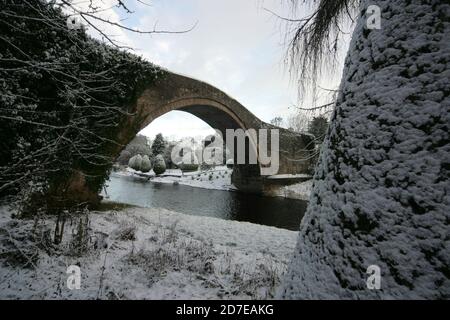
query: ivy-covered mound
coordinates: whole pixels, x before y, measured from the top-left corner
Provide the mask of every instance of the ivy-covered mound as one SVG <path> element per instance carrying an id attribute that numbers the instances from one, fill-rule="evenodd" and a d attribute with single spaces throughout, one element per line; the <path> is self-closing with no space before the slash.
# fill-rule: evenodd
<path id="1" fill-rule="evenodd" d="M 100 190 L 113 160 L 109 156 L 120 147 L 116 141 L 120 126 L 124 124 L 126 115 L 134 112 L 135 101 L 144 88 L 164 74 L 159 68 L 134 55 L 101 43 L 89 37 L 84 30 L 68 30 L 66 23 L 67 18 L 59 9 L 44 1 L 9 0 L 0 2 L 0 196 L 13 196 L 26 199 L 28 204 L 33 199 L 35 205 L 49 205 L 53 207 L 64 204 L 64 187 L 76 171 L 84 171 L 90 190 Z"/>

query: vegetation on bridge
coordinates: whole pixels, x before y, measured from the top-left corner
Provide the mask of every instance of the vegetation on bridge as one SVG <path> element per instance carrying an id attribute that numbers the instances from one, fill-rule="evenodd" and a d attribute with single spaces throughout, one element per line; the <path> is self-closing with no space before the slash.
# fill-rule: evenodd
<path id="1" fill-rule="evenodd" d="M 66 23 L 67 18 L 60 9 L 46 1 L 29 1 L 15 0 L 0 3 L 0 118 L 0 195 L 18 197 L 33 202 L 33 207 L 67 205 L 59 202 L 67 191 L 64 187 L 77 169 L 86 174 L 86 182 L 91 190 L 99 190 L 108 174 L 108 170 L 112 162 L 110 158 L 112 148 L 119 148 L 115 139 L 126 115 L 133 113 L 133 105 L 142 90 L 163 74 L 162 70 L 137 56 L 104 44 L 88 36 L 84 30 L 68 30 Z"/>

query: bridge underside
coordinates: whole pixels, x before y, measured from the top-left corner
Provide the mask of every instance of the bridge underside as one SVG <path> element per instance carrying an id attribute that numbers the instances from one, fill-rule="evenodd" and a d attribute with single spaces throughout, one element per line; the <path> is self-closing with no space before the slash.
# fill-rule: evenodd
<path id="1" fill-rule="evenodd" d="M 310 153 L 314 151 L 314 146 L 309 136 L 300 135 L 281 128 L 277 128 L 280 132 L 280 148 L 283 152 L 280 155 L 280 168 L 277 174 L 307 174 L 310 170 Z M 276 183 L 271 179 L 266 179 L 261 175 L 260 164 L 248 164 L 239 165 L 235 165 L 233 170 L 232 179 L 233 184 L 242 192 L 262 193 L 266 190 L 270 190 L 278 184 L 280 180 Z M 201 119 L 207 123 L 213 128 L 220 131 L 223 137 L 226 138 L 226 129 L 250 129 L 244 128 L 229 114 L 208 105 L 191 105 L 177 109 L 178 110 L 187 112 Z M 274 128 L 273 126 L 261 122 L 261 128 Z M 247 154 L 251 152 L 250 147 L 247 143 L 246 150 Z M 310 148 L 309 152 L 302 152 L 302 150 Z M 234 158 L 234 163 L 237 163 L 235 153 Z M 288 184 L 293 179 L 287 179 Z M 302 162 L 301 159 L 307 159 Z"/>
<path id="2" fill-rule="evenodd" d="M 229 115 L 225 112 L 218 110 L 207 105 L 193 105 L 180 108 L 179 110 L 187 112 L 203 120 L 214 129 L 219 130 L 225 137 L 225 129 L 239 129 L 240 127 L 238 123 Z"/>

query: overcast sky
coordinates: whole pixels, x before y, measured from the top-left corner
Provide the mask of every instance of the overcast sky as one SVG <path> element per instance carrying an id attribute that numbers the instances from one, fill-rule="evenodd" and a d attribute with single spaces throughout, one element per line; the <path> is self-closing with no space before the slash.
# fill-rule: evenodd
<path id="1" fill-rule="evenodd" d="M 291 79 L 284 61 L 286 49 L 284 34 L 286 30 L 285 24 L 263 8 L 269 9 L 283 16 L 292 15 L 288 0 L 165 0 L 144 0 L 152 6 L 141 5 L 138 1 L 128 1 L 134 14 L 127 14 L 122 10 L 115 9 L 104 14 L 113 20 L 126 19 L 121 22 L 128 26 L 142 30 L 160 29 L 176 31 L 187 29 L 195 25 L 192 31 L 182 34 L 143 35 L 130 33 L 108 27 L 107 32 L 123 43 L 134 48 L 136 53 L 157 64 L 175 72 L 184 74 L 210 83 L 233 97 L 261 119 L 268 122 L 277 115 L 286 118 L 295 111 L 295 105 L 299 105 L 296 85 Z M 192 115 L 179 111 L 173 111 L 153 121 L 142 133 L 151 137 L 160 132 L 167 136 L 177 137 L 205 135 L 214 132 L 207 124 Z M 337 73 L 334 77 L 326 76 L 320 82 L 321 86 L 328 88 L 337 88 L 341 76 Z M 307 15 L 309 8 L 301 8 L 296 12 L 297 16 Z M 114 0 L 103 0 L 106 6 Z"/>

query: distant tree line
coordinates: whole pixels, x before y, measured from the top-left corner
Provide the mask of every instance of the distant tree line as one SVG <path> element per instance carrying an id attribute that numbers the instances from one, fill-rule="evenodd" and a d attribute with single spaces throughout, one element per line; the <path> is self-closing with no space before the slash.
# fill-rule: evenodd
<path id="1" fill-rule="evenodd" d="M 219 138 L 216 134 L 208 136 L 201 141 L 197 141 L 193 138 L 186 138 L 176 141 L 170 141 L 164 138 L 162 134 L 158 133 L 155 137 L 154 141 L 143 135 L 137 135 L 121 152 L 115 162 L 122 166 L 128 166 L 139 171 L 147 172 L 150 170 L 139 170 L 142 163 L 146 163 L 148 157 L 152 167 L 157 162 L 156 158 L 159 154 L 167 169 L 173 169 L 178 168 L 184 171 L 191 171 L 199 169 L 204 170 L 210 169 L 212 166 L 204 161 L 203 154 L 205 148 L 210 148 L 212 153 L 222 155 L 224 165 L 232 158 L 227 149 L 224 140 L 222 144 L 216 145 Z M 183 154 L 184 150 L 180 150 L 179 154 L 175 156 L 175 163 L 172 157 L 174 147 L 183 142 L 189 150 L 187 154 Z"/>

